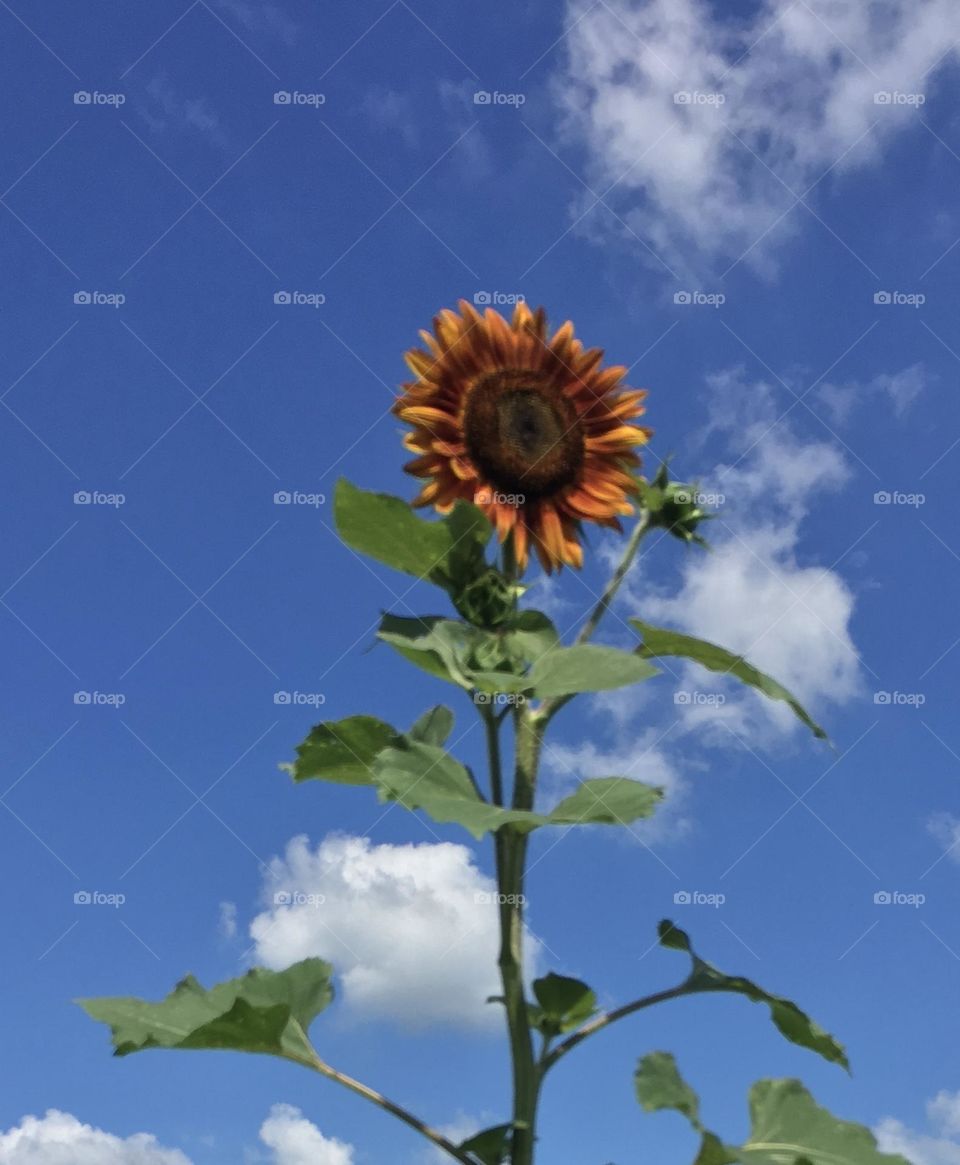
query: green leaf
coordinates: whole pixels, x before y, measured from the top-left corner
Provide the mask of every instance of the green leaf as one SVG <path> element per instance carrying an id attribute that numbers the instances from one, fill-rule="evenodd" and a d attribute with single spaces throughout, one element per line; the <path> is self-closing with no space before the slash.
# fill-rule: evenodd
<path id="1" fill-rule="evenodd" d="M 540 1005 L 535 1011 L 535 1026 L 541 1031 L 551 1036 L 570 1031 L 578 1027 L 597 1012 L 595 992 L 586 984 L 579 980 L 551 973 L 534 981 L 532 985 L 534 994 Z"/>
<path id="2" fill-rule="evenodd" d="M 692 660 L 714 672 L 732 675 L 774 700 L 785 701 L 801 721 L 820 739 L 826 739 L 827 735 L 823 728 L 814 721 L 791 693 L 773 678 L 760 671 L 742 657 L 714 644 L 667 629 L 659 628 L 632 617 L 629 621 L 641 635 L 643 643 L 639 651 L 644 658 L 679 657 Z"/>
<path id="3" fill-rule="evenodd" d="M 701 1135 L 701 1146 L 695 1165 L 873 1165 L 909 1165 L 902 1156 L 878 1153 L 874 1135 L 864 1126 L 840 1120 L 818 1105 L 800 1082 L 792 1079 L 766 1079 L 753 1084 L 749 1098 L 751 1131 L 746 1143 L 738 1146 L 726 1144 L 702 1126 L 697 1095 L 679 1074 L 673 1056 L 667 1053 L 657 1052 L 643 1057 L 634 1076 L 638 1100 L 647 1112 L 673 1108 L 683 1114 Z"/>
<path id="4" fill-rule="evenodd" d="M 377 635 L 406 658 L 430 674 L 468 689 L 473 686 L 462 661 L 468 650 L 468 627 L 460 622 L 436 616 L 413 618 L 384 614 Z"/>
<path id="5" fill-rule="evenodd" d="M 532 609 L 527 609 L 518 613 L 508 628 L 505 635 L 508 652 L 523 663 L 534 663 L 542 656 L 560 647 L 560 637 L 552 621 L 542 612 Z"/>
<path id="6" fill-rule="evenodd" d="M 390 495 L 365 491 L 342 478 L 337 484 L 335 498 L 335 519 L 339 535 L 348 546 L 393 568 L 414 576 L 444 583 L 448 578 L 462 575 L 464 561 L 484 549 L 492 533 L 492 528 L 481 510 L 460 500 L 449 516 L 433 521 L 418 517 L 408 503 Z"/>
<path id="7" fill-rule="evenodd" d="M 838 1063 L 849 1072 L 849 1063 L 843 1046 L 790 1000 L 770 994 L 745 977 L 727 975 L 700 958 L 694 951 L 686 933 L 665 919 L 658 928 L 661 945 L 689 953 L 692 961 L 692 969 L 686 985 L 689 992 L 730 992 L 743 995 L 753 1002 L 767 1004 L 774 1023 L 783 1036 L 791 1042 L 814 1051 L 828 1061 Z"/>
<path id="8" fill-rule="evenodd" d="M 397 731 L 384 722 L 372 716 L 358 715 L 334 722 L 324 722 L 314 728 L 306 739 L 297 749 L 297 760 L 292 764 L 282 766 L 298 781 L 317 778 L 339 783 L 358 785 L 374 785 L 371 767 L 376 756 L 384 748 L 396 742 L 399 738 Z"/>
<path id="9" fill-rule="evenodd" d="M 582 644 L 577 646 L 556 648 L 541 656 L 534 664 L 530 677 L 535 695 L 539 698 L 563 696 L 584 692 L 614 689 L 647 679 L 659 672 L 637 654 L 610 647 Z"/>
<path id="10" fill-rule="evenodd" d="M 444 745 L 452 730 L 454 722 L 454 715 L 450 709 L 442 705 L 436 705 L 421 716 L 411 728 L 408 735 L 413 740 L 440 747 Z"/>
<path id="11" fill-rule="evenodd" d="M 869 1129 L 856 1123 L 840 1120 L 818 1105 L 800 1081 L 792 1079 L 765 1079 L 754 1084 L 750 1092 L 751 1135 L 742 1146 L 727 1148 L 737 1155 L 731 1159 L 751 1165 L 909 1165 L 903 1156 L 879 1153 L 875 1138 Z"/>
<path id="12" fill-rule="evenodd" d="M 308 958 L 280 972 L 259 968 L 207 990 L 192 976 L 185 977 L 163 1002 L 153 1003 L 131 997 L 103 997 L 78 1000 L 89 1016 L 110 1026 L 116 1055 L 122 1056 L 152 1047 L 225 1049 L 272 1054 L 312 1066 L 317 1057 L 306 1035 L 311 1022 L 333 1000 L 332 966 L 317 958 Z"/>
<path id="13" fill-rule="evenodd" d="M 600 824 L 626 824 L 651 814 L 662 794 L 659 790 L 627 778 L 600 778 L 584 782 L 548 814 L 497 807 L 484 800 L 478 791 L 468 770 L 441 748 L 402 736 L 396 744 L 381 751 L 373 764 L 374 780 L 380 789 L 380 800 L 400 802 L 407 809 L 423 809 L 435 822 L 460 824 L 479 840 L 487 833 L 509 826 L 524 833 L 547 825 Z"/>
<path id="14" fill-rule="evenodd" d="M 626 777 L 592 778 L 581 783 L 573 793 L 561 801 L 547 816 L 553 824 L 629 824 L 638 819 L 650 817 L 663 795 L 663 789 Z"/>
<path id="15" fill-rule="evenodd" d="M 635 1073 L 635 1087 L 638 1100 L 646 1112 L 674 1109 L 685 1115 L 696 1128 L 702 1131 L 699 1114 L 699 1100 L 696 1093 L 681 1077 L 672 1054 L 665 1052 L 654 1052 L 642 1057 Z"/>
<path id="16" fill-rule="evenodd" d="M 459 1145 L 460 1150 L 471 1153 L 485 1165 L 502 1165 L 506 1158 L 510 1148 L 512 1128 L 511 1124 L 503 1124 L 483 1131 L 466 1140 Z"/>

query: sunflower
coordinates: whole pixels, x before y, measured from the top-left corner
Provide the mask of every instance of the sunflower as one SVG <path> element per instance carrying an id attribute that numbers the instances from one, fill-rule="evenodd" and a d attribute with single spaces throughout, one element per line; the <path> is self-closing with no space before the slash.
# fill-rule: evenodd
<path id="1" fill-rule="evenodd" d="M 547 573 L 563 565 L 582 566 L 581 523 L 586 520 L 620 530 L 619 517 L 632 513 L 637 481 L 631 471 L 641 462 L 634 448 L 647 442 L 652 431 L 627 422 L 643 414 L 644 390 L 620 391 L 625 367 L 601 368 L 602 349 L 584 349 L 568 321 L 548 339 L 545 311 L 518 303 L 510 323 L 490 307 L 482 315 L 462 299 L 459 313 L 445 309 L 434 320 L 433 334 L 421 331 L 426 348 L 410 349 L 405 360 L 417 379 L 406 383 L 392 410 L 396 416 L 413 427 L 403 442 L 416 457 L 404 467 L 415 477 L 429 479 L 413 503 L 447 513 L 461 497 L 478 505 L 492 522 L 502 543 L 512 534 L 518 569 L 524 570 L 532 547 Z"/>

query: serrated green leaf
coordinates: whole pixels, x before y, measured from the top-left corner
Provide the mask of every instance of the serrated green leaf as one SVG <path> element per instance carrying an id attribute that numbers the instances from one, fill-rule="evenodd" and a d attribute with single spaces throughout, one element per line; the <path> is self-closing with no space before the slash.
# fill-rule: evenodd
<path id="1" fill-rule="evenodd" d="M 759 1081 L 751 1088 L 749 1100 L 751 1132 L 747 1141 L 740 1147 L 728 1147 L 729 1151 L 736 1154 L 735 1160 L 751 1165 L 909 1165 L 903 1156 L 879 1153 L 875 1137 L 870 1130 L 858 1124 L 841 1120 L 817 1104 L 800 1081 L 793 1079 L 768 1079 Z"/>
<path id="2" fill-rule="evenodd" d="M 298 781 L 315 778 L 352 785 L 374 785 L 371 767 L 374 759 L 381 750 L 399 739 L 399 733 L 388 724 L 372 716 L 358 715 L 338 721 L 325 722 L 315 727 L 303 743 L 297 747 L 297 761 L 283 767 Z"/>
<path id="3" fill-rule="evenodd" d="M 492 534 L 492 528 L 482 511 L 466 502 L 458 501 L 451 514 L 439 520 L 427 520 L 416 515 L 408 503 L 390 495 L 362 490 L 344 479 L 337 482 L 334 511 L 338 533 L 348 546 L 404 573 L 446 584 L 448 577 L 461 575 L 465 561 L 484 549 Z"/>
<path id="4" fill-rule="evenodd" d="M 653 626 L 635 618 L 628 620 L 640 634 L 643 641 L 639 651 L 644 658 L 677 657 L 689 659 L 714 672 L 732 675 L 771 699 L 785 702 L 805 725 L 811 729 L 816 737 L 826 740 L 827 734 L 811 717 L 791 693 L 776 680 L 756 668 L 742 657 L 712 643 L 671 630 Z"/>
<path id="5" fill-rule="evenodd" d="M 570 1031 L 579 1026 L 596 1013 L 596 994 L 588 985 L 579 980 L 551 973 L 534 981 L 532 985 L 534 994 L 540 1006 L 536 1009 L 535 1026 L 541 1031 L 551 1036 Z"/>
<path id="6" fill-rule="evenodd" d="M 862 1125 L 840 1120 L 818 1105 L 800 1081 L 792 1079 L 766 1079 L 753 1084 L 749 1098 L 751 1133 L 743 1145 L 727 1145 L 715 1134 L 705 1129 L 701 1123 L 697 1095 L 679 1074 L 673 1056 L 668 1053 L 658 1052 L 643 1057 L 634 1076 L 638 1100 L 646 1111 L 672 1109 L 682 1113 L 701 1136 L 701 1145 L 695 1165 L 908 1165 L 902 1156 L 879 1153 L 874 1135 Z"/>
<path id="7" fill-rule="evenodd" d="M 559 803 L 547 816 L 553 824 L 629 824 L 637 819 L 649 817 L 663 796 L 663 789 L 626 777 L 591 778 L 581 783 L 575 791 Z"/>
<path id="8" fill-rule="evenodd" d="M 535 696 L 539 698 L 560 697 L 579 693 L 614 689 L 647 679 L 659 672 L 638 654 L 604 646 L 582 644 L 570 647 L 559 647 L 544 654 L 535 662 L 530 674 L 530 678 Z"/>
<path id="9" fill-rule="evenodd" d="M 658 926 L 661 945 L 688 952 L 692 961 L 692 970 L 686 985 L 689 992 L 727 992 L 741 994 L 753 1002 L 766 1004 L 776 1027 L 787 1040 L 817 1053 L 830 1062 L 837 1063 L 849 1071 L 849 1063 L 843 1046 L 790 1000 L 770 994 L 745 977 L 727 975 L 700 958 L 692 948 L 688 935 L 665 919 Z"/>
<path id="10" fill-rule="evenodd" d="M 465 1152 L 469 1152 L 485 1165 L 502 1165 L 506 1158 L 510 1148 L 512 1128 L 511 1124 L 503 1124 L 482 1131 L 462 1142 L 458 1147 Z"/>
<path id="11" fill-rule="evenodd" d="M 411 728 L 408 734 L 411 739 L 427 744 L 442 747 L 451 733 L 454 723 L 454 715 L 450 709 L 442 705 L 436 705 L 423 714 Z"/>
<path id="12" fill-rule="evenodd" d="M 333 1000 L 332 966 L 320 959 L 310 957 L 280 972 L 259 968 L 207 990 L 192 976 L 187 976 L 163 1002 L 153 1003 L 132 997 L 103 997 L 78 1000 L 89 1016 L 110 1026 L 116 1055 L 122 1056 L 152 1047 L 227 1049 L 276 1055 L 312 1066 L 316 1056 L 307 1036 L 311 1022 Z"/>
<path id="13" fill-rule="evenodd" d="M 463 662 L 469 648 L 467 625 L 435 615 L 421 618 L 384 614 L 377 635 L 406 658 L 430 674 L 469 690 L 473 686 Z"/>
<path id="14" fill-rule="evenodd" d="M 478 839 L 507 825 L 524 833 L 546 825 L 601 824 L 627 824 L 652 812 L 661 795 L 661 791 L 627 778 L 600 778 L 584 782 L 548 814 L 497 807 L 484 800 L 477 790 L 468 770 L 441 748 L 404 737 L 395 745 L 380 752 L 373 765 L 374 779 L 379 789 L 381 800 L 398 802 L 408 809 L 423 809 L 435 822 L 460 824 Z"/>
<path id="15" fill-rule="evenodd" d="M 644 1056 L 640 1061 L 634 1077 L 637 1097 L 645 1111 L 650 1112 L 671 1109 L 681 1112 L 698 1130 L 702 1130 L 699 1113 L 699 1100 L 696 1093 L 681 1077 L 672 1054 L 658 1051 Z"/>

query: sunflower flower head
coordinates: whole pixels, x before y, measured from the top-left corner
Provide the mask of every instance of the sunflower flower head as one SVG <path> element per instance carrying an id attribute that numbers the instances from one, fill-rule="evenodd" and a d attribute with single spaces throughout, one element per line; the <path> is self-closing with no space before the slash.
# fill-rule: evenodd
<path id="1" fill-rule="evenodd" d="M 392 412 L 412 428 L 403 441 L 415 456 L 405 469 L 426 482 L 413 504 L 448 512 L 461 497 L 482 508 L 503 543 L 511 534 L 518 568 L 524 570 L 533 549 L 545 571 L 582 564 L 581 526 L 585 520 L 620 530 L 619 517 L 631 514 L 637 487 L 635 471 L 641 460 L 635 449 L 648 441 L 651 430 L 631 423 L 644 412 L 645 391 L 623 389 L 624 366 L 602 367 L 603 350 L 583 348 L 569 321 L 548 337 L 545 311 L 518 304 L 510 322 L 489 307 L 482 315 L 462 299 L 457 312 L 446 310 L 435 317 L 433 332 L 420 332 L 426 347 L 409 350 L 405 358 L 416 379 L 405 384 Z"/>

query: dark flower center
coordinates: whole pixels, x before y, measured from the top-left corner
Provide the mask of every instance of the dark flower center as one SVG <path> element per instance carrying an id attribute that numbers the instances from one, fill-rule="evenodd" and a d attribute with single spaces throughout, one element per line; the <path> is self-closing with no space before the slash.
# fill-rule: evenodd
<path id="1" fill-rule="evenodd" d="M 464 434 L 468 453 L 477 468 L 498 491 L 532 501 L 551 496 L 575 480 L 583 462 L 584 450 L 583 436 L 575 409 L 560 393 L 556 385 L 541 374 L 525 370 L 502 370 L 482 378 L 469 392 L 464 412 Z"/>

